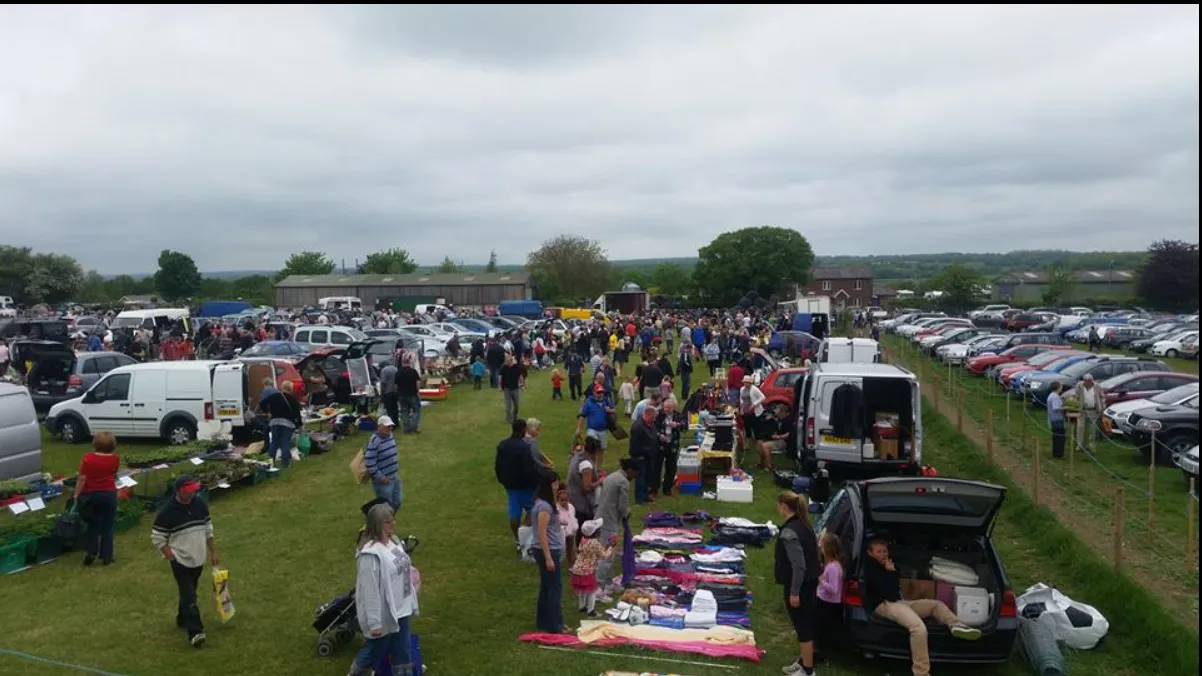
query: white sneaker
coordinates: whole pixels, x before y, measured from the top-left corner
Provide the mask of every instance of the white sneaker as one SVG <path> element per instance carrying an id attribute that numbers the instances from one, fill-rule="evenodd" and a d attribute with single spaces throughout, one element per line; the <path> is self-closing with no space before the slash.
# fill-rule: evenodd
<path id="1" fill-rule="evenodd" d="M 975 641 L 981 638 L 982 632 L 978 629 L 961 624 L 950 627 L 950 631 L 955 638 L 968 641 Z"/>
<path id="2" fill-rule="evenodd" d="M 199 647 L 205 643 L 206 639 L 206 635 L 202 632 L 194 635 L 190 638 L 190 642 L 191 646 L 195 647 Z"/>
<path id="3" fill-rule="evenodd" d="M 795 661 L 781 668 L 782 673 L 788 676 L 793 676 L 802 673 L 802 667 L 798 659 Z"/>

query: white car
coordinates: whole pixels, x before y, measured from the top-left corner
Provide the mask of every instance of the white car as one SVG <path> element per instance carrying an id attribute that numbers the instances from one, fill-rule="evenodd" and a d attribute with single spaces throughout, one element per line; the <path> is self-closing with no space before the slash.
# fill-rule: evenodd
<path id="1" fill-rule="evenodd" d="M 398 327 L 398 330 L 443 345 L 451 339 L 452 335 L 438 329 L 434 328 L 432 324 L 425 324 L 419 325 L 416 324 Z"/>
<path id="2" fill-rule="evenodd" d="M 1013 308 L 1006 304 L 990 304 L 968 313 L 969 318 L 975 319 L 984 314 L 989 313 L 1002 313 Z"/>
<path id="3" fill-rule="evenodd" d="M 1180 335 L 1173 339 L 1159 341 L 1150 348 L 1149 353 L 1155 356 L 1162 356 L 1172 358 L 1177 358 L 1185 351 L 1183 345 L 1185 343 L 1195 341 L 1198 336 L 1198 331 L 1192 331 Z"/>
<path id="4" fill-rule="evenodd" d="M 1182 470 L 1187 482 L 1192 478 L 1195 482 L 1195 488 L 1197 485 L 1197 481 L 1199 477 L 1199 446 L 1195 446 L 1184 453 L 1174 457 L 1174 461 Z"/>
<path id="5" fill-rule="evenodd" d="M 936 349 L 936 357 L 947 363 L 957 365 L 964 363 L 968 357 L 970 349 L 979 345 L 985 345 L 997 341 L 999 342 L 1007 337 L 1000 335 L 986 335 L 973 338 L 963 343 L 955 343 L 942 346 Z"/>
<path id="6" fill-rule="evenodd" d="M 1120 402 L 1107 407 L 1103 413 L 1105 420 L 1104 425 L 1108 427 L 1111 433 L 1117 435 L 1123 435 L 1122 428 L 1132 413 L 1144 409 L 1158 406 L 1181 405 L 1199 397 L 1199 383 L 1193 382 L 1170 389 L 1145 399 L 1137 399 Z"/>

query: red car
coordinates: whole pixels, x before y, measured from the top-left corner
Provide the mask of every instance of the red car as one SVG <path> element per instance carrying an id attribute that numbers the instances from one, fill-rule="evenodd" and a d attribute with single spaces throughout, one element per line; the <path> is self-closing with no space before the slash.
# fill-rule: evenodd
<path id="1" fill-rule="evenodd" d="M 1148 398 L 1179 386 L 1198 381 L 1198 375 L 1166 371 L 1136 371 L 1115 376 L 1097 384 L 1105 394 L 1106 406 L 1125 401 Z"/>
<path id="2" fill-rule="evenodd" d="M 1011 332 L 1019 332 L 1031 327 L 1043 324 L 1047 321 L 1043 316 L 1029 313 L 1022 313 L 1009 318 L 1003 321 L 1002 328 Z"/>
<path id="3" fill-rule="evenodd" d="M 779 405 L 785 405 L 791 414 L 794 410 L 794 388 L 798 381 L 806 372 L 806 368 L 786 368 L 772 371 L 758 386 L 765 396 L 764 408 L 770 410 Z"/>
<path id="4" fill-rule="evenodd" d="M 1013 377 L 1019 373 L 1034 370 L 1048 370 L 1059 362 L 1072 356 L 1084 354 L 1078 351 L 1049 351 L 1037 355 L 1021 363 L 1002 368 L 999 373 L 999 380 L 1003 386 L 1008 388 Z"/>
<path id="5" fill-rule="evenodd" d="M 1025 344 L 1010 348 L 999 354 L 990 354 L 982 355 L 969 359 L 965 366 L 968 371 L 976 375 L 983 375 L 992 368 L 1005 364 L 1012 364 L 1024 361 L 1036 355 L 1052 350 L 1068 350 L 1070 346 L 1064 345 Z"/>

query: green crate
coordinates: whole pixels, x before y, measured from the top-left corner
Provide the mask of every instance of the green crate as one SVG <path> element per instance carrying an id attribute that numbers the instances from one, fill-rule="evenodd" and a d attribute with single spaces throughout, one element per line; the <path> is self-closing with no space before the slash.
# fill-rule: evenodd
<path id="1" fill-rule="evenodd" d="M 118 518 L 114 524 L 114 532 L 119 533 L 126 532 L 135 528 L 140 524 L 142 514 L 138 513 Z"/>
<path id="2" fill-rule="evenodd" d="M 30 543 L 35 540 L 32 538 L 23 538 L 4 545 L 0 545 L 0 574 L 10 574 L 21 570 L 26 567 L 27 553 Z"/>
<path id="3" fill-rule="evenodd" d="M 27 558 L 35 564 L 40 564 L 49 562 L 58 558 L 63 554 L 64 548 L 62 540 L 56 536 L 48 535 L 36 539 L 28 544 L 27 551 Z"/>

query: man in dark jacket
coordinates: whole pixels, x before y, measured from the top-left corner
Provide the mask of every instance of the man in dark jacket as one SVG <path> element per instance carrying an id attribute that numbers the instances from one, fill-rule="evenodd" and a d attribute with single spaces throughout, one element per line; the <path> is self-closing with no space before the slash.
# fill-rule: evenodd
<path id="1" fill-rule="evenodd" d="M 494 388 L 498 388 L 498 374 L 505 361 L 505 351 L 503 346 L 496 340 L 491 340 L 486 348 L 485 357 L 485 362 L 489 372 L 489 377 L 490 387 Z"/>
<path id="2" fill-rule="evenodd" d="M 520 556 L 520 546 L 518 542 L 518 529 L 524 513 L 528 522 L 534 499 L 534 491 L 537 486 L 540 476 L 538 467 L 534 460 L 529 444 L 525 440 L 527 422 L 523 419 L 516 419 L 511 426 L 511 436 L 500 442 L 496 448 L 495 467 L 495 474 L 498 481 L 505 489 L 508 497 L 508 514 L 515 545 Z"/>
<path id="3" fill-rule="evenodd" d="M 641 419 L 635 421 L 629 435 L 629 456 L 639 463 L 639 471 L 636 483 L 636 503 L 641 504 L 655 501 L 649 496 L 652 485 L 658 486 L 659 477 L 655 477 L 655 484 L 652 483 L 651 471 L 658 463 L 662 439 L 655 425 L 659 410 L 650 404 L 643 408 Z"/>
<path id="4" fill-rule="evenodd" d="M 874 539 L 869 544 L 868 551 L 869 557 L 865 563 L 864 579 L 865 585 L 864 592 L 865 608 L 871 609 L 879 616 L 899 624 L 909 632 L 913 675 L 918 676 L 930 676 L 930 665 L 925 618 L 932 617 L 949 628 L 952 636 L 965 640 L 978 640 L 981 636 L 981 630 L 966 626 L 943 602 L 931 599 L 902 600 L 899 574 L 891 557 L 887 542 L 881 539 Z"/>
<path id="5" fill-rule="evenodd" d="M 681 384 L 681 401 L 687 402 L 690 394 L 690 388 L 691 374 L 693 370 L 693 346 L 689 343 L 681 343 L 677 367 L 677 371 Z"/>
<path id="6" fill-rule="evenodd" d="M 653 391 L 657 393 L 664 378 L 664 373 L 656 362 L 648 361 L 642 368 L 640 375 L 639 387 L 642 398 L 648 398 Z"/>
<path id="7" fill-rule="evenodd" d="M 569 351 L 565 359 L 565 367 L 567 371 L 569 384 L 570 396 L 572 400 L 585 396 L 582 383 L 582 375 L 584 367 L 584 361 L 580 354 L 576 351 Z"/>

